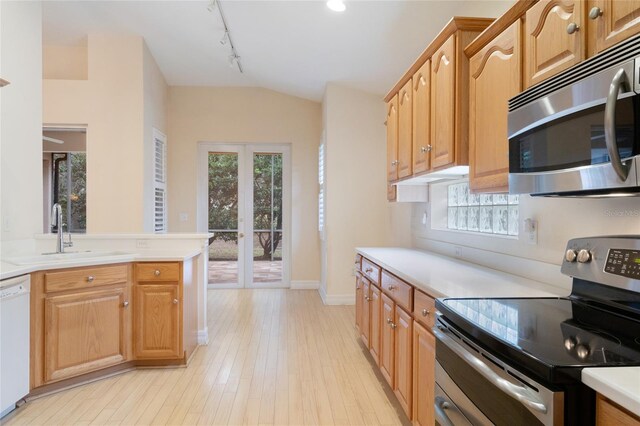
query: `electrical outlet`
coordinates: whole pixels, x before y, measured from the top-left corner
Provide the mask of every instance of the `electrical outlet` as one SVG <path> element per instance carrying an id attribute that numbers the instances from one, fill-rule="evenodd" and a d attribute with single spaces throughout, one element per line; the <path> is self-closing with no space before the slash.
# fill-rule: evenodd
<path id="1" fill-rule="evenodd" d="M 141 240 L 136 240 L 136 248 L 141 249 L 145 249 L 149 248 L 149 241 L 144 239 L 139 239 Z"/>
<path id="2" fill-rule="evenodd" d="M 454 248 L 454 252 L 456 257 L 462 257 L 462 247 L 458 246 L 455 246 Z"/>
<path id="3" fill-rule="evenodd" d="M 536 245 L 538 241 L 538 222 L 534 219 L 528 218 L 524 220 L 524 232 L 527 243 L 534 245 Z"/>

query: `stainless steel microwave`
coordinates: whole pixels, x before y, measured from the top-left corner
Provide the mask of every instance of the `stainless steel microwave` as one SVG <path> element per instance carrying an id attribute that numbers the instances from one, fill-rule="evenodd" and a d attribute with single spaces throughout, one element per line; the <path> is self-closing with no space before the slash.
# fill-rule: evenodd
<path id="1" fill-rule="evenodd" d="M 509 101 L 508 128 L 509 150 L 509 193 L 555 196 L 640 196 L 640 37 L 635 37 L 586 61 L 551 79 L 532 87 Z"/>

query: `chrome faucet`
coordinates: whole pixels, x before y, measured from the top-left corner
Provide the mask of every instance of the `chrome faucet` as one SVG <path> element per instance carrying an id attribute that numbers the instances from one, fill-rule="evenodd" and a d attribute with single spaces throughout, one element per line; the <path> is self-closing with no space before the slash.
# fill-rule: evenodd
<path id="1" fill-rule="evenodd" d="M 71 240 L 71 235 L 69 232 L 69 241 L 67 242 L 64 241 L 63 232 L 62 214 L 62 210 L 60 204 L 54 203 L 52 207 L 51 216 L 51 226 L 57 226 L 57 234 L 56 249 L 56 253 L 64 253 L 64 249 L 67 247 L 72 247 L 73 243 Z"/>

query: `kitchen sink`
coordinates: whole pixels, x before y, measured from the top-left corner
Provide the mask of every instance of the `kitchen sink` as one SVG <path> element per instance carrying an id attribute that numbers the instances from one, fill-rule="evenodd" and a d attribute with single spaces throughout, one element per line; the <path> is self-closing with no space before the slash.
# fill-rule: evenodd
<path id="1" fill-rule="evenodd" d="M 3 259 L 3 261 L 16 265 L 21 265 L 40 264 L 64 261 L 69 261 L 90 259 L 94 259 L 98 260 L 103 258 L 129 256 L 131 253 L 120 251 L 78 251 L 76 252 L 71 251 L 63 253 L 46 253 L 35 255 L 25 256 Z"/>

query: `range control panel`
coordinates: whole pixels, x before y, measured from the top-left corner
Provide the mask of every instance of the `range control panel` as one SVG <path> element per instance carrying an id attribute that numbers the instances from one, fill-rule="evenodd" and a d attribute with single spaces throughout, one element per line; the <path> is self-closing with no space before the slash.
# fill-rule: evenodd
<path id="1" fill-rule="evenodd" d="M 613 249 L 609 249 L 604 269 L 604 272 L 635 279 L 640 279 L 640 250 L 618 249 Z"/>

